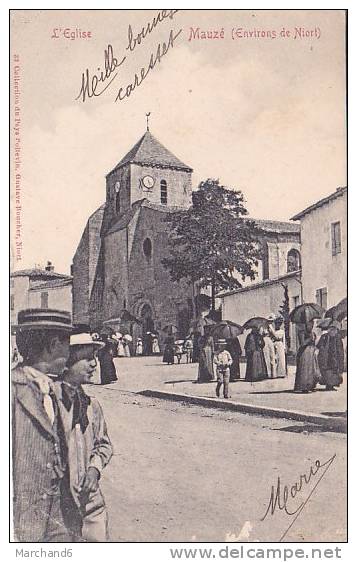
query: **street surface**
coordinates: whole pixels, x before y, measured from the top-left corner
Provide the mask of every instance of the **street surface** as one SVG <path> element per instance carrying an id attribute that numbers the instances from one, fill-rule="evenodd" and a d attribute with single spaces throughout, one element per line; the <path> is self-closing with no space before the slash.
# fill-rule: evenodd
<path id="1" fill-rule="evenodd" d="M 104 411 L 115 454 L 102 476 L 101 484 L 109 509 L 111 541 L 179 541 L 279 541 L 284 534 L 283 541 L 346 541 L 346 435 L 325 431 L 320 427 L 284 420 L 270 419 L 145 397 L 132 392 L 151 387 L 145 380 L 145 369 L 139 368 L 140 376 L 136 374 L 136 366 L 144 361 L 159 361 L 156 357 L 118 361 L 131 361 L 131 386 L 127 381 L 129 374 L 117 383 L 106 386 L 89 385 L 86 390 L 100 400 Z M 286 505 L 289 512 L 295 511 L 311 495 L 296 520 L 277 505 L 274 515 L 269 514 L 261 521 L 269 505 L 272 485 L 276 488 L 279 475 L 281 480 L 281 506 L 284 507 L 283 488 L 286 484 L 290 489 L 305 473 L 307 481 L 312 465 L 316 474 L 311 476 L 308 484 L 304 483 L 301 492 L 292 491 Z M 158 367 L 150 377 L 154 389 L 161 371 Z M 330 464 L 316 470 L 316 460 L 322 464 L 331 459 Z"/>

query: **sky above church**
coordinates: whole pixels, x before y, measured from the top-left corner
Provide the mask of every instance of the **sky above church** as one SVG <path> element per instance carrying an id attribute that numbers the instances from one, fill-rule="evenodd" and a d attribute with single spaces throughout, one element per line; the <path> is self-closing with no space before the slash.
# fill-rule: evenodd
<path id="1" fill-rule="evenodd" d="M 193 187 L 206 178 L 219 178 L 222 184 L 243 191 L 249 212 L 252 217 L 286 220 L 312 203 L 346 184 L 345 26 L 343 11 L 181 11 L 162 14 L 157 22 L 158 11 L 50 11 L 12 11 L 12 74 L 16 63 L 19 73 L 20 141 L 21 261 L 16 261 L 13 247 L 13 267 L 18 270 L 52 260 L 57 271 L 67 273 L 89 215 L 105 201 L 105 176 L 135 144 L 146 130 L 146 113 L 150 112 L 150 132 L 182 161 L 193 168 Z M 12 147 L 11 162 L 14 167 L 15 153 Z"/>

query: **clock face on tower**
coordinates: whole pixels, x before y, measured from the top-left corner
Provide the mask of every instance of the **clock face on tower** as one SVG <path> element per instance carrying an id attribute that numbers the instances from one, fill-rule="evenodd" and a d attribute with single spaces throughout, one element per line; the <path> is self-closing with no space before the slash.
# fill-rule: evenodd
<path id="1" fill-rule="evenodd" d="M 142 178 L 142 183 L 145 188 L 149 190 L 150 190 L 153 188 L 155 181 L 153 177 L 149 175 L 147 175 Z"/>

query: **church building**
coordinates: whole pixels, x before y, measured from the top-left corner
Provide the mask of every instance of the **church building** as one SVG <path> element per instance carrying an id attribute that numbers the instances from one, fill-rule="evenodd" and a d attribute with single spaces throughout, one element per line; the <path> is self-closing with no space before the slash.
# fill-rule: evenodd
<path id="1" fill-rule="evenodd" d="M 169 324 L 176 325 L 181 336 L 186 335 L 193 315 L 194 288 L 185 282 L 174 283 L 160 261 L 167 254 L 168 226 L 164 219 L 170 213 L 191 206 L 192 169 L 181 161 L 161 144 L 148 129 L 144 135 L 106 176 L 106 202 L 89 218 L 73 259 L 72 271 L 73 279 L 73 319 L 75 323 L 87 323 L 94 330 L 99 330 L 105 325 L 109 325 L 121 331 L 131 332 L 134 340 L 148 331 L 155 332 L 163 337 L 162 329 Z"/>

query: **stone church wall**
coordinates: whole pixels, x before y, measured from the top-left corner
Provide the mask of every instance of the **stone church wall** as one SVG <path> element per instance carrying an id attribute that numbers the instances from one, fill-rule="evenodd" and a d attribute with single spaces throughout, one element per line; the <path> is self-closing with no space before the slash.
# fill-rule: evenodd
<path id="1" fill-rule="evenodd" d="M 118 317 L 122 309 L 126 307 L 128 299 L 128 279 L 127 256 L 127 229 L 123 229 L 106 236 L 104 242 L 104 267 L 105 275 L 104 280 L 103 317 L 106 319 Z"/>
<path id="2" fill-rule="evenodd" d="M 87 223 L 81 239 L 73 259 L 72 269 L 73 281 L 73 291 L 72 295 L 73 301 L 73 320 L 74 324 L 82 323 L 89 324 L 89 242 L 89 227 Z"/>
<path id="3" fill-rule="evenodd" d="M 101 240 L 100 233 L 104 211 L 104 204 L 89 218 L 73 259 L 72 271 L 73 279 L 73 319 L 74 323 L 82 323 L 89 324 L 90 320 L 89 306 L 91 293 L 94 281 L 100 249 Z"/>
<path id="4" fill-rule="evenodd" d="M 192 290 L 185 282 L 176 283 L 171 280 L 169 273 L 163 266 L 161 262 L 162 258 L 168 254 L 168 248 L 167 225 L 162 220 L 166 213 L 144 207 L 141 210 L 134 239 L 129 267 L 129 308 L 135 315 L 140 317 L 141 310 L 144 305 L 149 303 L 152 308 L 155 328 L 160 334 L 160 330 L 170 323 L 177 325 L 182 318 L 191 313 L 192 305 L 191 301 Z M 152 247 L 152 256 L 145 255 L 143 246 L 146 239 L 150 239 Z"/>

